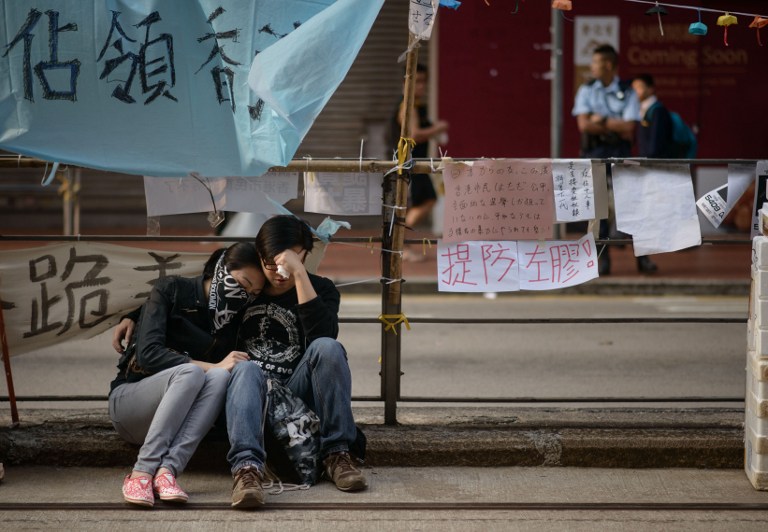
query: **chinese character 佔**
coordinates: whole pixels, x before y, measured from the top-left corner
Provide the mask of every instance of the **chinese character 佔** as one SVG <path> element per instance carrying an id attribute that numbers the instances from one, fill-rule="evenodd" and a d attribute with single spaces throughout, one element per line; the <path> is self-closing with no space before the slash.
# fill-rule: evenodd
<path id="1" fill-rule="evenodd" d="M 458 284 L 477 285 L 478 284 L 467 280 L 467 275 L 471 274 L 470 264 L 471 262 L 468 244 L 457 244 L 454 249 L 450 249 L 445 253 L 442 256 L 448 259 L 448 266 L 440 273 L 445 276 L 441 281 L 444 283 L 451 286 Z"/>
<path id="2" fill-rule="evenodd" d="M 112 96 L 121 101 L 131 104 L 137 102 L 131 94 L 135 75 L 139 73 L 142 95 L 147 95 L 144 104 L 149 104 L 161 95 L 173 101 L 178 101 L 169 91 L 175 84 L 176 79 L 174 62 L 173 37 L 167 33 L 161 33 L 158 37 L 150 39 L 151 25 L 162 20 L 158 11 L 152 12 L 134 27 L 138 29 L 144 28 L 144 42 L 137 46 L 137 40 L 130 38 L 123 29 L 119 20 L 120 12 L 112 11 L 112 21 L 106 41 L 97 59 L 100 62 L 110 47 L 117 51 L 120 55 L 106 60 L 99 79 L 106 78 L 125 62 L 129 61 L 130 67 L 127 77 L 112 91 Z"/>
<path id="3" fill-rule="evenodd" d="M 110 317 L 107 313 L 109 292 L 106 286 L 113 280 L 109 277 L 99 276 L 109 263 L 105 255 L 91 255 L 77 256 L 76 248 L 72 247 L 60 281 L 69 281 L 64 287 L 67 305 L 65 322 L 57 321 L 51 322 L 52 308 L 63 299 L 60 294 L 49 296 L 48 281 L 56 284 L 57 268 L 56 259 L 51 255 L 45 255 L 29 262 L 30 282 L 40 283 L 40 299 L 32 301 L 31 310 L 30 331 L 22 335 L 26 338 L 42 334 L 59 329 L 57 336 L 67 332 L 73 325 L 76 313 L 78 326 L 82 329 L 91 328 Z M 78 281 L 73 275 L 78 264 L 93 264 Z"/>
<path id="4" fill-rule="evenodd" d="M 59 11 L 48 10 L 44 13 L 48 16 L 49 61 L 39 61 L 34 67 L 34 71 L 43 89 L 43 98 L 50 100 L 65 100 L 76 101 L 77 81 L 81 62 L 77 59 L 61 62 L 58 57 L 59 45 L 59 33 L 78 30 L 77 24 L 71 23 L 59 27 Z M 31 48 L 32 41 L 36 35 L 32 32 L 43 14 L 33 7 L 29 12 L 25 23 L 13 39 L 6 45 L 5 58 L 18 42 L 24 41 L 23 60 L 23 76 L 24 98 L 30 101 L 34 101 L 33 92 Z M 68 71 L 69 76 L 67 90 L 57 90 L 52 87 L 48 74 L 63 70 Z M 53 79 L 58 78 L 54 73 Z"/>

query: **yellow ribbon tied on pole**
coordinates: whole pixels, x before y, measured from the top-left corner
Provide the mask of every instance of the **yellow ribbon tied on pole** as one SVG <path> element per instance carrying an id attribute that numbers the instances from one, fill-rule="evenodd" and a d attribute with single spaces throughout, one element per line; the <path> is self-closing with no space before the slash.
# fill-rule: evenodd
<path id="1" fill-rule="evenodd" d="M 385 326 L 385 332 L 390 330 L 397 335 L 396 325 L 403 323 L 408 330 L 410 330 L 410 325 L 406 316 L 402 314 L 381 314 L 378 318 Z"/>
<path id="2" fill-rule="evenodd" d="M 411 150 L 416 146 L 416 141 L 412 138 L 407 138 L 401 137 L 399 140 L 397 149 L 398 165 L 398 175 L 402 175 L 402 171 L 408 152 L 409 146 Z"/>

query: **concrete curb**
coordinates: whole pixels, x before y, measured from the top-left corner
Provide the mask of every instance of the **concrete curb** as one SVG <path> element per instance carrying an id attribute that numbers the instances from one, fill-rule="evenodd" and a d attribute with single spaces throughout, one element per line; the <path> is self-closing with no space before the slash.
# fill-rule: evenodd
<path id="1" fill-rule="evenodd" d="M 367 463 L 373 466 L 552 466 L 638 468 L 743 468 L 743 409 L 568 409 L 493 407 L 404 408 L 398 412 L 398 426 L 382 425 L 381 408 L 355 407 L 355 416 L 368 438 Z M 87 466 L 130 466 L 135 459 L 136 449 L 118 438 L 103 408 L 76 410 L 26 410 L 19 428 L 0 428 L 0 461 L 8 465 Z M 212 434 L 200 445 L 190 468 L 228 470 L 225 458 L 228 447 L 225 434 Z"/>

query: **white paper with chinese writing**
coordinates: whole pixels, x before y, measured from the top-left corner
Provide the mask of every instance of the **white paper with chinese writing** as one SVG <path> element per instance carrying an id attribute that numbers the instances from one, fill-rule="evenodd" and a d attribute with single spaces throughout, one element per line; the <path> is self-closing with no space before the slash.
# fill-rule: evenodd
<path id="1" fill-rule="evenodd" d="M 556 221 L 563 222 L 590 220 L 595 218 L 595 194 L 592 173 L 592 164 L 590 159 L 581 159 L 577 160 L 552 160 L 552 173 L 555 205 Z"/>
<path id="2" fill-rule="evenodd" d="M 554 219 L 554 208 L 552 174 L 550 160 L 480 159 L 470 165 L 461 163 L 447 163 L 443 171 L 443 178 L 446 192 L 443 222 L 443 234 L 445 242 L 458 242 L 474 240 L 518 240 L 551 238 Z"/>
<path id="3" fill-rule="evenodd" d="M 445 292 L 502 292 L 524 290 L 551 290 L 577 285 L 598 277 L 596 248 L 593 235 L 589 233 L 577 241 L 473 241 L 457 243 L 438 242 L 438 290 Z"/>
<path id="4" fill-rule="evenodd" d="M 380 215 L 382 211 L 382 175 L 362 172 L 356 173 L 308 173 L 304 175 L 305 198 L 305 211 L 318 213 L 344 215 Z"/>

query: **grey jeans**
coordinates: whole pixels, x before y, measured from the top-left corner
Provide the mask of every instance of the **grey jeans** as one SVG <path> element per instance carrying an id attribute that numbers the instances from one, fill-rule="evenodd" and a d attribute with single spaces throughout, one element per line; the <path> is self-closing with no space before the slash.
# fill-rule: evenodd
<path id="1" fill-rule="evenodd" d="M 113 390 L 109 398 L 109 412 L 111 421 L 118 434 L 128 442 L 141 445 L 134 469 L 154 475 L 160 467 L 166 467 L 176 476 L 181 474 L 202 439 L 210 429 L 217 418 L 224 404 L 230 373 L 224 368 L 213 368 L 207 371 L 193 364 L 189 363 L 164 370 L 134 383 L 125 383 Z"/>

